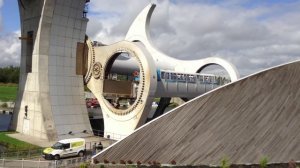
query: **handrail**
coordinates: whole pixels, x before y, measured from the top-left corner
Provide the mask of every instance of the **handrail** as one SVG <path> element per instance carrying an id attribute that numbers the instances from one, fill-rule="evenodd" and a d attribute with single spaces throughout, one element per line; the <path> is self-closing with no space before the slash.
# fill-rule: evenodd
<path id="1" fill-rule="evenodd" d="M 105 135 L 103 130 L 99 130 L 93 129 L 92 130 L 95 136 L 102 136 L 104 138 L 116 140 L 119 140 L 123 138 L 127 137 L 127 135 L 115 133 L 113 132 L 106 132 L 106 135 L 109 135 L 109 137 L 104 137 L 104 135 Z"/>

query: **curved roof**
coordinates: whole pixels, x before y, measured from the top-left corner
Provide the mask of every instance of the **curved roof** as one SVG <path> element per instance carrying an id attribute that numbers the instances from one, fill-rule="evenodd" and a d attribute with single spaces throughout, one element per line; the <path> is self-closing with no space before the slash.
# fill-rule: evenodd
<path id="1" fill-rule="evenodd" d="M 267 157 L 269 162 L 286 162 L 290 160 L 300 160 L 300 132 L 300 62 L 298 61 L 270 69 L 250 76 L 220 88 L 197 98 L 177 108 L 140 128 L 126 138 L 100 153 L 92 158 L 101 161 L 104 159 L 111 161 L 128 160 L 145 162 L 152 161 L 157 161 L 161 163 L 170 163 L 173 159 L 179 164 L 219 164 L 224 157 L 228 158 L 230 163 L 259 163 L 260 158 Z"/>

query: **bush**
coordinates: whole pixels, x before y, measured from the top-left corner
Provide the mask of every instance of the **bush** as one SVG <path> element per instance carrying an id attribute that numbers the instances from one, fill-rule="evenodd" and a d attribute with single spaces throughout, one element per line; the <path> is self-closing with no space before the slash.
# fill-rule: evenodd
<path id="1" fill-rule="evenodd" d="M 103 160 L 105 164 L 108 164 L 110 162 L 106 159 Z"/>
<path id="2" fill-rule="evenodd" d="M 260 168 L 266 168 L 267 166 L 268 161 L 267 157 L 263 157 L 260 161 Z"/>
<path id="3" fill-rule="evenodd" d="M 289 164 L 288 168 L 297 168 L 296 162 L 294 160 L 290 160 L 292 161 L 289 161 L 288 166 Z"/>
<path id="4" fill-rule="evenodd" d="M 171 163 L 172 165 L 176 165 L 176 161 L 174 160 L 172 160 Z"/>
<path id="5" fill-rule="evenodd" d="M 114 161 L 110 162 L 113 164 L 116 164 L 116 162 Z"/>
<path id="6" fill-rule="evenodd" d="M 88 168 L 89 167 L 87 163 L 81 163 L 79 167 L 82 168 Z"/>
<path id="7" fill-rule="evenodd" d="M 221 163 L 220 167 L 223 168 L 229 168 L 230 166 L 229 161 L 226 157 L 221 160 Z"/>
<path id="8" fill-rule="evenodd" d="M 0 105 L 2 106 L 0 107 L 4 108 L 8 108 L 8 104 L 6 103 L 4 103 Z"/>
<path id="9" fill-rule="evenodd" d="M 128 160 L 127 162 L 128 164 L 132 164 L 134 163 L 130 160 Z"/>
<path id="10" fill-rule="evenodd" d="M 154 166 L 160 166 L 161 165 L 160 162 L 156 161 L 154 161 L 152 162 Z"/>
<path id="11" fill-rule="evenodd" d="M 94 164 L 98 164 L 100 162 L 96 159 L 94 159 Z"/>
<path id="12" fill-rule="evenodd" d="M 125 164 L 127 163 L 123 160 L 120 160 L 120 164 Z"/>
<path id="13" fill-rule="evenodd" d="M 137 165 L 141 165 L 142 163 L 139 161 L 137 161 Z"/>

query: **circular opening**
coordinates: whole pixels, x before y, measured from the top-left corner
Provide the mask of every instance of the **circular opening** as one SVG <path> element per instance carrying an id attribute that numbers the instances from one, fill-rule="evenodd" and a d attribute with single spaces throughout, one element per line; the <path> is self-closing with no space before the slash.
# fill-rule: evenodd
<path id="1" fill-rule="evenodd" d="M 230 77 L 228 73 L 224 68 L 219 65 L 215 64 L 210 64 L 206 66 L 205 66 L 197 71 L 197 73 L 203 74 L 207 74 L 214 75 L 216 81 L 215 81 L 217 85 L 223 85 L 231 82 L 231 81 Z"/>
<path id="2" fill-rule="evenodd" d="M 121 52 L 113 55 L 107 64 L 105 71 L 105 76 L 103 88 L 103 95 L 105 99 L 110 105 L 116 109 L 126 110 L 136 101 L 139 89 L 140 81 L 140 68 L 136 57 L 127 52 Z"/>

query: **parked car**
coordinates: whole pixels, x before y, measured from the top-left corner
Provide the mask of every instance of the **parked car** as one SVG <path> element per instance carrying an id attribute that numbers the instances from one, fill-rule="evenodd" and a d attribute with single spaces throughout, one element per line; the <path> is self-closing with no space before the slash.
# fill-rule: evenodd
<path id="1" fill-rule="evenodd" d="M 87 108 L 96 108 L 100 107 L 100 105 L 97 99 L 96 98 L 92 98 L 90 99 L 86 99 L 86 104 Z"/>
<path id="2" fill-rule="evenodd" d="M 86 149 L 85 148 L 85 139 L 81 138 L 70 138 L 72 139 L 67 139 L 61 140 L 57 142 L 51 147 L 45 148 L 43 151 L 43 157 L 46 159 L 52 159 L 59 160 L 60 158 L 72 156 L 78 156 L 83 157 L 85 153 Z"/>

